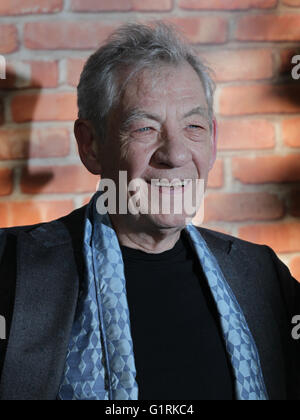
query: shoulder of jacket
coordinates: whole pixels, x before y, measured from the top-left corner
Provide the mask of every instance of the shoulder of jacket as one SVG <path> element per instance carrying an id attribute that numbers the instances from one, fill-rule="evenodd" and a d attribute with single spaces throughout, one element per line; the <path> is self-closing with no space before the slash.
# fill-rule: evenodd
<path id="1" fill-rule="evenodd" d="M 207 242 L 214 241 L 224 241 L 231 242 L 236 247 L 245 249 L 245 248 L 249 249 L 253 249 L 255 251 L 265 251 L 268 246 L 247 241 L 229 234 L 224 233 L 205 228 L 199 227 L 197 227 L 198 230 L 203 237 Z"/>
<path id="2" fill-rule="evenodd" d="M 59 218 L 52 221 L 46 222 L 30 225 L 19 226 L 4 228 L 0 228 L 0 242 L 4 238 L 9 235 L 17 236 L 24 232 L 30 232 L 43 230 L 44 231 L 50 231 L 58 225 L 63 224 L 67 226 L 74 224 L 75 226 L 79 219 L 83 219 L 86 207 L 84 206 L 78 209 L 77 209 L 65 216 Z"/>

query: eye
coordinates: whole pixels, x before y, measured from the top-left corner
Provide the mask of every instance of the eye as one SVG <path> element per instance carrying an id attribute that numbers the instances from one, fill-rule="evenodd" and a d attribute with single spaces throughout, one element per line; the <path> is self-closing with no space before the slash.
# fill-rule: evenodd
<path id="1" fill-rule="evenodd" d="M 198 125 L 192 124 L 188 125 L 188 128 L 197 129 L 203 129 L 203 127 Z"/>
<path id="2" fill-rule="evenodd" d="M 145 127 L 135 130 L 136 132 L 141 133 L 142 133 L 148 132 L 153 129 L 150 127 Z"/>
<path id="3" fill-rule="evenodd" d="M 145 126 L 147 127 L 135 128 L 131 133 L 132 138 L 137 138 L 135 139 L 143 140 L 144 139 L 148 141 L 150 139 L 154 138 L 155 132 L 156 132 L 155 128 L 151 127 L 151 126 L 149 127 Z"/>

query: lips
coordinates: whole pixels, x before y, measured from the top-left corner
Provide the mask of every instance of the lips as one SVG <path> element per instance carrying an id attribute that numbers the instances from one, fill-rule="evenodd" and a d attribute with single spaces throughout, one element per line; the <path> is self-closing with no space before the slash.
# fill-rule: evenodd
<path id="1" fill-rule="evenodd" d="M 192 184 L 191 180 L 184 180 L 179 183 L 170 181 L 167 185 L 167 182 L 157 181 L 157 179 L 153 179 L 151 183 L 151 181 L 146 181 L 149 186 L 150 184 L 151 188 L 158 188 L 160 193 L 169 193 L 167 194 L 174 193 L 182 193 L 188 186 Z M 166 181 L 166 179 L 163 180 Z"/>
<path id="2" fill-rule="evenodd" d="M 187 185 L 191 182 L 191 178 L 182 179 L 176 178 L 170 181 L 165 178 L 160 179 L 158 178 L 154 178 L 150 180 L 146 180 L 147 183 L 154 186 L 159 187 L 166 187 L 170 188 L 175 187 L 183 187 Z"/>

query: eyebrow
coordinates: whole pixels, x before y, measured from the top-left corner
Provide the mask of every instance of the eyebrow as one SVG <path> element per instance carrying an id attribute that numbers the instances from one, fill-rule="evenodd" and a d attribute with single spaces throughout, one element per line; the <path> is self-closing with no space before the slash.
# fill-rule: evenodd
<path id="1" fill-rule="evenodd" d="M 131 123 L 139 119 L 143 119 L 144 118 L 154 120 L 162 124 L 163 122 L 159 115 L 155 114 L 149 113 L 143 110 L 136 108 L 134 108 L 129 110 L 125 113 L 121 126 L 123 130 L 129 127 Z"/>
<path id="2" fill-rule="evenodd" d="M 193 115 L 200 115 L 204 117 L 209 118 L 209 112 L 207 108 L 201 107 L 200 106 L 195 108 L 194 108 L 184 115 L 183 119 Z"/>

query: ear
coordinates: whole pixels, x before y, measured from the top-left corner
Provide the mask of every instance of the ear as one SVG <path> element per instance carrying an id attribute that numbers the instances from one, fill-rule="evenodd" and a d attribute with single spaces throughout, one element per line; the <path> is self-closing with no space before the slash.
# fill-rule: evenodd
<path id="1" fill-rule="evenodd" d="M 99 139 L 96 135 L 95 131 L 90 121 L 85 120 L 81 119 L 76 119 L 74 126 L 74 132 L 78 146 L 78 149 L 81 160 L 84 165 L 88 170 L 90 172 L 95 175 L 101 175 L 101 166 L 98 157 L 98 147 Z"/>
<path id="2" fill-rule="evenodd" d="M 212 154 L 210 162 L 209 169 L 210 170 L 212 169 L 216 160 L 217 152 L 218 133 L 218 126 L 217 121 L 214 117 L 213 119 L 212 138 Z"/>

